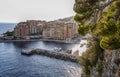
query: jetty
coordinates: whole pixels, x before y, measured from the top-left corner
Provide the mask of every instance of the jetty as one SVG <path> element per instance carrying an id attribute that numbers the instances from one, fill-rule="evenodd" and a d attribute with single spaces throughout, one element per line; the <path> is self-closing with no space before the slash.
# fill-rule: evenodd
<path id="1" fill-rule="evenodd" d="M 60 52 L 51 51 L 42 49 L 34 49 L 30 51 L 21 51 L 21 54 L 24 55 L 30 56 L 34 54 L 42 55 L 45 56 L 49 57 L 63 60 L 67 61 L 78 62 L 78 61 L 80 57 L 81 56 L 77 56 L 66 53 Z"/>

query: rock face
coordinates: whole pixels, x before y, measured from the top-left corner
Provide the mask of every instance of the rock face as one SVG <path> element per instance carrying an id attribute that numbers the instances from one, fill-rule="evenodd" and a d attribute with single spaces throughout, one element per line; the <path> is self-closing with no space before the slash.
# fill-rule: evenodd
<path id="1" fill-rule="evenodd" d="M 102 66 L 104 66 L 103 70 L 102 77 L 120 77 L 120 50 L 113 50 L 109 51 L 107 49 L 104 55 L 104 65 Z"/>
<path id="2" fill-rule="evenodd" d="M 93 67 L 92 71 L 91 69 L 91 73 L 90 77 L 120 77 L 120 50 L 106 50 L 104 53 L 103 67 L 103 70 L 101 76 L 97 73 L 99 72 L 96 72 L 96 67 Z"/>

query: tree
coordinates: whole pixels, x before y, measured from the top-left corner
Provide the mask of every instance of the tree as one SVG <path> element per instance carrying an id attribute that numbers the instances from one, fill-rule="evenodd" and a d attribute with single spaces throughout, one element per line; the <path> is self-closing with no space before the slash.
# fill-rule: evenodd
<path id="1" fill-rule="evenodd" d="M 78 27 L 79 25 L 78 31 L 80 35 L 86 35 L 88 33 L 92 35 L 92 37 L 88 38 L 88 41 L 90 46 L 88 50 L 83 54 L 83 58 L 87 60 L 89 60 L 91 67 L 96 66 L 98 60 L 102 60 L 103 58 L 103 49 L 107 49 L 111 50 L 120 48 L 120 0 L 75 0 L 74 8 L 73 8 L 76 13 L 76 16 L 75 14 L 74 19 L 79 23 Z M 84 68 L 88 70 L 88 66 L 84 66 Z M 96 58 L 95 60 L 93 59 Z M 92 49 L 91 47 L 92 45 Z M 93 65 L 94 64 L 96 65 Z"/>
<path id="2" fill-rule="evenodd" d="M 9 32 L 11 31 L 8 31 L 2 34 L 5 36 L 13 36 L 13 31 Z"/>
<path id="3" fill-rule="evenodd" d="M 98 38 L 100 40 L 100 44 L 98 44 L 102 47 L 100 48 L 107 49 L 115 49 L 120 48 L 120 45 L 118 45 L 120 42 L 120 35 L 119 37 L 120 33 L 120 1 L 118 0 L 75 0 L 74 9 L 75 12 L 77 13 L 74 18 L 78 23 L 79 21 L 79 27 L 78 31 L 81 35 L 85 35 L 85 34 L 89 33 L 93 36 L 95 37 L 93 38 Z"/>

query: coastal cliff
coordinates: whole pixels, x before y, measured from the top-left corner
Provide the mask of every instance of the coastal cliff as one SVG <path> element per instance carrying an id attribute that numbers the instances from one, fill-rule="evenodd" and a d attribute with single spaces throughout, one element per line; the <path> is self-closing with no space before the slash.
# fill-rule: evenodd
<path id="1" fill-rule="evenodd" d="M 84 36 L 89 33 L 91 34 L 91 37 L 88 38 L 88 50 L 82 54 L 82 58 L 79 61 L 79 62 L 82 66 L 82 77 L 120 77 L 120 0 L 75 0 L 74 8 L 73 8 L 76 13 L 76 14 L 74 17 L 74 18 L 79 24 L 78 31 L 80 35 Z M 88 22 L 89 21 L 91 22 Z"/>
<path id="2" fill-rule="evenodd" d="M 103 67 L 101 74 L 101 75 L 96 71 L 97 69 L 97 67 L 93 67 L 93 69 L 91 71 L 90 77 L 120 77 L 120 50 L 106 50 L 104 53 L 103 66 L 99 66 L 102 67 Z"/>

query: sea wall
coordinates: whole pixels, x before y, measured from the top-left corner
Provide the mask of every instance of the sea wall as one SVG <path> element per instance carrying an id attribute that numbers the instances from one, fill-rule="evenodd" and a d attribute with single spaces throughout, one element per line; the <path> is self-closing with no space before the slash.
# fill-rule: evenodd
<path id="1" fill-rule="evenodd" d="M 30 55 L 28 56 L 35 54 L 37 54 L 49 57 L 63 60 L 75 62 L 78 62 L 78 59 L 81 57 L 73 55 L 67 53 L 59 52 L 52 51 L 40 49 L 33 49 L 35 50 L 27 51 L 22 51 L 21 54 L 26 55 Z"/>

